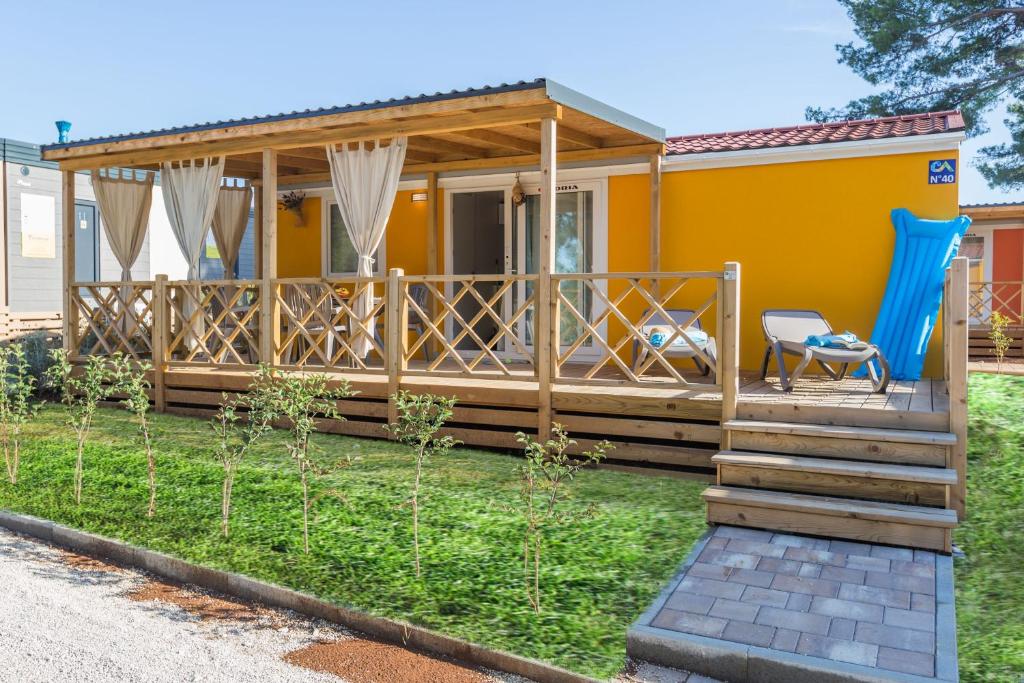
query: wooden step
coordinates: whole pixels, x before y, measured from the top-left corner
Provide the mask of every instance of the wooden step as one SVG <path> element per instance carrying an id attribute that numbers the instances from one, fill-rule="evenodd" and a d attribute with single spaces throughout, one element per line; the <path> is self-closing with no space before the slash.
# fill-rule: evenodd
<path id="1" fill-rule="evenodd" d="M 821 536 L 827 536 L 947 552 L 951 552 L 951 533 L 957 522 L 956 511 L 899 504 L 858 501 L 822 496 L 745 489 L 713 485 L 703 492 L 709 522 Z"/>
<path id="2" fill-rule="evenodd" d="M 947 449 L 956 443 L 956 435 L 952 433 L 914 430 L 873 428 L 750 420 L 728 420 L 723 426 L 731 434 L 731 448 L 755 451 L 905 464 L 941 467 L 947 464 Z"/>
<path id="3" fill-rule="evenodd" d="M 947 487 L 957 484 L 957 473 L 954 469 L 859 462 L 775 454 L 723 451 L 713 457 L 712 462 L 718 465 L 719 483 L 725 485 L 888 501 L 918 505 L 946 506 Z"/>

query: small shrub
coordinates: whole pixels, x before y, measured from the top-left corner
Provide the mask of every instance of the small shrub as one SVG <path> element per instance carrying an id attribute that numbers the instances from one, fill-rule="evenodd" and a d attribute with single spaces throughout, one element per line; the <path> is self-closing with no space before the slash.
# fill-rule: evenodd
<path id="1" fill-rule="evenodd" d="M 75 432 L 77 439 L 77 446 L 74 477 L 74 496 L 76 504 L 80 506 L 83 480 L 83 452 L 99 402 L 109 397 L 114 387 L 107 382 L 112 378 L 107 360 L 99 356 L 89 356 L 79 376 L 75 376 L 74 367 L 63 349 L 56 349 L 51 352 L 53 363 L 46 371 L 46 377 L 51 388 L 60 394 L 62 403 L 66 406 L 68 424 Z"/>
<path id="2" fill-rule="evenodd" d="M 151 388 L 151 384 L 146 377 L 146 373 L 152 370 L 152 365 L 144 361 L 136 364 L 126 356 L 118 354 L 112 359 L 111 368 L 115 392 L 125 396 L 120 401 L 136 418 L 146 452 L 149 494 L 147 517 L 154 517 L 156 508 L 156 463 L 153 450 L 148 415 L 150 405 L 148 392 Z"/>
<path id="3" fill-rule="evenodd" d="M 992 312 L 990 319 L 991 329 L 989 335 L 989 339 L 993 342 L 995 355 L 997 360 L 997 372 L 1001 373 L 1001 367 L 1007 353 L 1013 341 L 1012 337 L 1005 334 L 1005 331 L 1010 323 L 1010 318 L 999 312 Z"/>
<path id="4" fill-rule="evenodd" d="M 459 442 L 448 436 L 438 438 L 437 433 L 451 417 L 456 400 L 428 394 L 419 395 L 401 391 L 392 397 L 398 411 L 398 422 L 384 427 L 393 438 L 413 448 L 416 460 L 414 481 L 411 498 L 408 503 L 411 507 L 413 520 L 414 564 L 417 577 L 421 576 L 419 546 L 419 494 L 423 467 L 428 457 L 443 455 Z"/>
<path id="5" fill-rule="evenodd" d="M 261 364 L 250 385 L 248 396 L 231 399 L 227 394 L 222 394 L 222 401 L 211 423 L 217 442 L 215 456 L 223 469 L 221 508 L 221 531 L 225 538 L 229 536 L 231 506 L 233 485 L 239 465 L 252 446 L 271 430 L 271 424 L 275 418 L 276 399 L 273 368 Z M 238 412 L 239 407 L 247 409 L 243 423 Z"/>
<path id="6" fill-rule="evenodd" d="M 570 439 L 563 426 L 556 423 L 552 428 L 553 437 L 541 444 L 521 432 L 515 436 L 525 449 L 526 460 L 519 468 L 521 484 L 520 489 L 520 507 L 508 508 L 523 516 L 526 525 L 523 541 L 523 558 L 527 597 L 531 606 L 537 614 L 541 614 L 541 557 L 545 532 L 554 527 L 593 517 L 596 510 L 594 506 L 588 506 L 585 510 L 565 512 L 559 509 L 559 503 L 570 497 L 567 485 L 579 470 L 604 458 L 611 445 L 608 441 L 598 442 L 591 451 L 584 452 L 580 458 L 574 458 L 567 453 L 577 443 Z"/>
<path id="7" fill-rule="evenodd" d="M 36 378 L 32 374 L 30 364 L 26 356 L 25 347 L 20 343 L 12 343 L 0 348 L 0 379 L 4 383 L 0 395 L 0 438 L 2 442 L 8 478 L 12 485 L 16 484 L 20 461 L 21 429 L 35 414 L 39 406 L 31 401 L 36 389 Z"/>
<path id="8" fill-rule="evenodd" d="M 310 436 L 316 431 L 316 421 L 318 417 L 341 419 L 336 407 L 336 400 L 354 395 L 346 379 L 335 389 L 329 386 L 329 377 L 315 373 L 311 375 L 292 374 L 287 376 L 277 376 L 276 411 L 287 423 L 291 438 L 288 448 L 289 454 L 299 471 L 302 493 L 303 533 L 303 545 L 305 553 L 309 554 L 309 512 L 319 499 L 327 495 L 343 498 L 341 491 L 331 490 L 324 491 L 311 498 L 309 492 L 310 478 L 323 476 L 352 463 L 350 459 L 341 460 L 330 466 L 321 466 L 311 456 Z"/>

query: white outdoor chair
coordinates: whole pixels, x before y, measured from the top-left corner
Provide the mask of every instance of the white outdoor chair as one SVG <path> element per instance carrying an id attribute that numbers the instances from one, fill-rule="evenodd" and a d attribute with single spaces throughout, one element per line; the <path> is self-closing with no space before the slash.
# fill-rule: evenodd
<path id="1" fill-rule="evenodd" d="M 702 360 L 698 351 L 680 336 L 676 335 L 672 343 L 659 349 L 662 356 L 668 358 L 692 359 L 698 370 L 704 376 L 708 376 L 713 368 Z M 694 311 L 689 309 L 664 309 L 672 321 L 668 321 L 659 313 L 655 313 L 642 327 L 643 334 L 652 328 L 665 325 L 669 328 L 668 335 L 672 336 L 674 326 L 680 326 L 688 321 L 694 315 Z M 632 366 L 635 372 L 641 367 L 647 358 L 648 352 L 646 348 L 642 347 L 638 340 L 634 339 L 632 349 Z M 709 336 L 706 342 L 697 343 L 697 347 L 713 361 L 716 361 L 716 343 L 714 338 Z M 702 331 L 701 320 L 697 318 L 690 325 L 689 329 Z M 646 317 L 650 309 L 646 309 L 641 317 Z"/>

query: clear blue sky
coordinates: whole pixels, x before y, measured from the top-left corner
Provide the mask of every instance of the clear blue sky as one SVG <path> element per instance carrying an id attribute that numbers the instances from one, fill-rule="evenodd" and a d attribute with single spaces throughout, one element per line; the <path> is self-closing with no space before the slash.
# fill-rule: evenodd
<path id="1" fill-rule="evenodd" d="M 738 1 L 729 3 L 661 2 L 560 2 L 524 0 L 508 2 L 339 1 L 151 2 L 38 0 L 3 3 L 5 69 L 0 70 L 0 136 L 39 142 L 54 141 L 56 118 L 72 120 L 75 138 L 445 90 L 545 76 L 662 126 L 672 135 L 801 124 L 806 105 L 838 105 L 870 91 L 868 85 L 837 62 L 834 44 L 854 39 L 849 19 L 833 0 Z M 1004 201 L 1020 197 L 990 190 L 968 162 L 979 146 L 1009 139 L 998 114 L 992 117 L 993 133 L 965 144 L 960 198 L 965 202 Z"/>

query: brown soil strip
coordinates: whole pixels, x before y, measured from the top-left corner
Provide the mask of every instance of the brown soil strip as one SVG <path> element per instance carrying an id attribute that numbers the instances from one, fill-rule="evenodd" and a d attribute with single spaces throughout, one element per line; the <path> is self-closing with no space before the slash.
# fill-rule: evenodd
<path id="1" fill-rule="evenodd" d="M 126 594 L 129 599 L 141 602 L 158 601 L 178 606 L 187 612 L 203 619 L 214 619 L 252 622 L 264 620 L 276 621 L 273 614 L 268 610 L 190 590 L 166 583 L 151 580 Z"/>
<path id="2" fill-rule="evenodd" d="M 61 560 L 67 565 L 74 569 L 82 571 L 103 572 L 118 573 L 123 571 L 121 568 L 91 557 L 64 550 L 60 550 Z"/>
<path id="3" fill-rule="evenodd" d="M 283 655 L 284 660 L 292 664 L 321 672 L 333 674 L 353 683 L 479 683 L 487 683 L 491 679 L 478 671 L 459 664 L 443 660 L 385 643 L 357 638 L 332 642 L 316 643 Z"/>

